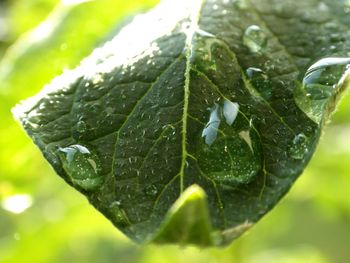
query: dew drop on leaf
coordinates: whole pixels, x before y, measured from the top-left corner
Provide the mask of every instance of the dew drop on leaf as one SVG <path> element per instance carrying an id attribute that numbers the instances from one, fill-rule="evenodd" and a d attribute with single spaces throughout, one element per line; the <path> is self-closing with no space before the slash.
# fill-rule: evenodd
<path id="1" fill-rule="evenodd" d="M 308 151 L 307 145 L 308 139 L 305 134 L 301 133 L 297 135 L 296 135 L 293 140 L 291 145 L 288 150 L 288 153 L 290 157 L 294 159 L 299 160 L 303 159 L 305 155 Z"/>
<path id="2" fill-rule="evenodd" d="M 350 63 L 350 58 L 325 58 L 320 60 L 311 66 L 307 71 L 303 80 L 303 86 L 307 96 L 314 100 L 321 100 L 326 99 L 330 97 L 334 94 L 335 90 L 335 85 L 337 84 L 344 73 L 347 67 Z"/>
<path id="3" fill-rule="evenodd" d="M 256 135 L 250 134 L 250 131 L 243 131 L 237 136 L 232 136 L 235 132 L 235 128 L 229 126 L 224 128 L 229 135 L 223 134 L 223 132 L 219 133 L 213 145 L 204 147 L 199 153 L 199 164 L 202 170 L 213 180 L 223 184 L 234 186 L 241 184 L 247 184 L 257 176 L 261 168 L 261 156 L 257 149 L 257 145 L 254 141 Z M 216 162 L 210 162 L 215 158 Z"/>
<path id="4" fill-rule="evenodd" d="M 259 26 L 255 25 L 251 25 L 245 30 L 243 38 L 243 44 L 253 53 L 257 53 L 261 51 L 266 47 L 267 41 L 267 37 L 265 33 Z"/>
<path id="5" fill-rule="evenodd" d="M 130 223 L 126 215 L 124 210 L 121 207 L 121 203 L 118 201 L 114 201 L 109 207 L 109 209 L 114 221 L 112 222 L 115 222 L 121 225 L 122 226 L 128 226 Z"/>
<path id="6" fill-rule="evenodd" d="M 77 123 L 75 129 L 72 130 L 72 136 L 75 140 L 79 141 L 87 131 L 88 129 L 87 123 L 83 120 L 80 119 Z"/>
<path id="7" fill-rule="evenodd" d="M 230 126 L 232 125 L 237 117 L 239 110 L 239 104 L 231 101 L 227 99 L 224 99 L 222 105 L 220 104 L 215 103 L 213 107 L 210 109 L 210 113 L 209 120 L 202 133 L 202 137 L 205 138 L 205 143 L 210 146 L 213 144 L 217 137 L 218 130 L 222 120 L 225 120 L 226 124 Z"/>
<path id="8" fill-rule="evenodd" d="M 250 121 L 245 120 L 243 124 L 242 120 L 238 120 L 239 104 L 224 98 L 216 101 L 210 111 L 209 120 L 202 133 L 205 144 L 199 152 L 199 164 L 201 168 L 209 177 L 218 182 L 233 185 L 249 183 L 258 173 L 261 166 L 261 157 L 257 149 L 258 145 L 254 142 L 257 136 L 253 130 L 250 130 Z M 242 130 L 243 126 L 233 125 L 240 122 L 248 130 Z M 213 163 L 211 160 L 220 156 L 217 162 Z"/>
<path id="9" fill-rule="evenodd" d="M 59 148 L 58 152 L 61 160 L 63 168 L 70 178 L 73 184 L 79 186 L 88 191 L 96 190 L 102 185 L 103 181 L 103 177 L 100 176 L 100 163 L 96 155 L 91 152 L 86 146 L 78 145 L 73 145 L 63 148 Z"/>
<path id="10" fill-rule="evenodd" d="M 248 78 L 251 80 L 257 77 L 262 76 L 264 75 L 264 71 L 258 68 L 250 67 L 246 70 L 246 71 Z"/>
<path id="11" fill-rule="evenodd" d="M 324 111 L 327 115 L 326 107 L 332 107 L 330 99 L 338 97 L 342 86 L 340 84 L 341 80 L 350 64 L 350 58 L 328 57 L 329 58 L 324 58 L 313 64 L 306 72 L 301 85 L 295 91 L 294 97 L 297 105 L 304 113 L 318 124 L 320 125 L 325 116 Z"/>

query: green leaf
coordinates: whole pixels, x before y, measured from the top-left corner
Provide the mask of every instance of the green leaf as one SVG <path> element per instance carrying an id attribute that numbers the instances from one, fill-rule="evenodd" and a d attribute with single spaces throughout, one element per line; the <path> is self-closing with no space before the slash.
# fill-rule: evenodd
<path id="1" fill-rule="evenodd" d="M 322 128 L 348 84 L 350 74 L 344 74 L 350 61 L 347 57 L 350 42 L 349 17 L 344 10 L 346 1 L 317 0 L 293 1 L 266 0 L 208 1 L 168 1 L 163 2 L 148 14 L 137 17 L 112 40 L 96 50 L 75 69 L 57 78 L 37 95 L 16 108 L 15 113 L 28 133 L 60 176 L 79 191 L 120 230 L 137 242 L 152 241 L 160 243 L 188 243 L 203 246 L 227 244 L 247 230 L 278 203 L 305 168 L 316 148 Z"/>

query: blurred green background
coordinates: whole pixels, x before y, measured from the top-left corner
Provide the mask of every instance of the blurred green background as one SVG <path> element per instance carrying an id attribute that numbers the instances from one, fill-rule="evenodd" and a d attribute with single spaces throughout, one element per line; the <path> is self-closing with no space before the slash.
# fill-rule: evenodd
<path id="1" fill-rule="evenodd" d="M 100 0 L 96 1 L 68 0 L 0 0 L 0 262 L 54 263 L 69 262 L 81 263 L 99 262 L 156 263 L 161 262 L 176 263 L 180 262 L 203 263 L 268 263 L 272 262 L 287 263 L 350 263 L 350 95 L 345 98 L 324 134 L 319 147 L 311 163 L 284 200 L 247 234 L 225 249 L 180 248 L 175 246 L 138 246 L 130 242 L 87 202 L 79 193 L 68 186 L 56 175 L 27 136 L 13 119 L 11 109 L 17 102 L 36 93 L 53 77 L 72 67 L 115 32 L 135 14 L 156 4 L 157 0 Z"/>

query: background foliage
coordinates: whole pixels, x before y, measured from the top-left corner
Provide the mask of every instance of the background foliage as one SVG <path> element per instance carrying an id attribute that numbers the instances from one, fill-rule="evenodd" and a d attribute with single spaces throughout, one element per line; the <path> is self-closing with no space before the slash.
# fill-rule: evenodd
<path id="1" fill-rule="evenodd" d="M 128 262 L 132 263 L 163 262 L 175 263 L 179 262 L 262 263 L 268 262 L 297 263 L 347 263 L 350 256 L 350 167 L 349 163 L 350 157 L 350 95 L 344 99 L 331 124 L 327 128 L 312 162 L 285 199 L 246 235 L 227 248 L 202 250 L 194 248 L 180 248 L 173 246 L 137 246 L 124 237 L 77 192 L 65 184 L 53 171 L 30 140 L 13 119 L 10 110 L 18 101 L 36 93 L 47 82 L 65 69 L 74 67 L 83 58 L 112 35 L 137 12 L 144 10 L 156 4 L 157 0 L 134 0 L 130 1 L 116 0 L 83 1 L 75 0 L 8 0 L 0 2 L 0 262 Z M 13 203 L 13 197 L 17 197 L 18 203 Z M 21 211 L 11 211 L 17 207 Z"/>

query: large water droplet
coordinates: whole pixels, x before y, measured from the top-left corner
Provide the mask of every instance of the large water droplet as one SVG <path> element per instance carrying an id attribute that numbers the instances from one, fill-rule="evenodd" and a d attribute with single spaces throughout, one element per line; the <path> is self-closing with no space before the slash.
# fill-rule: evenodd
<path id="1" fill-rule="evenodd" d="M 350 63 L 350 58 L 325 58 L 320 60 L 311 66 L 307 71 L 303 80 L 303 86 L 307 96 L 314 100 L 321 100 L 326 99 L 330 97 L 334 94 L 336 86 L 344 73 L 347 67 Z"/>
<path id="2" fill-rule="evenodd" d="M 198 161 L 199 168 L 212 179 L 222 184 L 233 186 L 240 184 L 247 184 L 253 180 L 258 174 L 261 168 L 261 153 L 259 136 L 252 125 L 253 121 L 240 114 L 239 110 L 240 106 L 238 103 L 222 97 L 215 100 L 214 106 L 210 110 L 209 120 L 201 135 L 204 139 L 198 134 L 198 149 L 193 155 Z"/>
<path id="3" fill-rule="evenodd" d="M 251 52 L 256 53 L 260 52 L 266 47 L 267 43 L 267 37 L 265 33 L 259 26 L 255 25 L 250 25 L 245 31 L 243 37 L 243 43 Z"/>
<path id="4" fill-rule="evenodd" d="M 296 135 L 293 140 L 291 145 L 288 150 L 288 153 L 291 158 L 299 160 L 303 159 L 306 154 L 308 151 L 308 146 L 307 148 L 308 140 L 308 139 L 306 135 L 302 133 L 301 133 L 297 135 Z"/>
<path id="5" fill-rule="evenodd" d="M 298 85 L 294 93 L 295 101 L 298 106 L 310 119 L 314 120 L 317 124 L 321 124 L 324 119 L 329 113 L 328 106 L 332 106 L 332 101 L 330 105 L 330 98 L 332 98 L 341 91 L 342 85 L 339 85 L 340 82 L 350 64 L 350 58 L 341 58 L 331 57 L 329 58 L 325 58 L 320 60 L 311 66 L 307 71 L 301 85 Z"/>
<path id="6" fill-rule="evenodd" d="M 210 110 L 210 115 L 209 120 L 202 133 L 202 137 L 205 138 L 205 143 L 210 146 L 213 144 L 217 137 L 218 130 L 222 120 L 225 120 L 226 123 L 231 126 L 234 122 L 237 117 L 239 111 L 239 107 L 238 103 L 232 102 L 228 99 L 224 99 L 222 105 L 220 105 L 216 103 L 214 105 Z"/>
<path id="7" fill-rule="evenodd" d="M 254 130 L 249 130 L 239 131 L 238 127 L 225 126 L 218 134 L 214 144 L 210 146 L 204 145 L 198 153 L 198 163 L 202 171 L 212 179 L 222 184 L 234 186 L 238 184 L 247 184 L 257 176 L 261 168 L 261 160 L 260 151 L 258 148 L 258 136 Z M 242 123 L 245 127 L 247 124 Z"/>
<path id="8" fill-rule="evenodd" d="M 81 187 L 86 190 L 90 191 L 98 189 L 103 183 L 103 177 L 99 175 L 101 169 L 99 160 L 97 156 L 90 151 L 86 146 L 78 145 L 73 145 L 63 148 L 59 148 L 59 156 L 62 162 L 63 168 L 71 179 L 73 184 Z"/>

